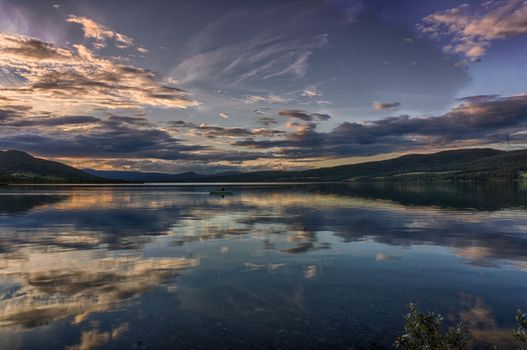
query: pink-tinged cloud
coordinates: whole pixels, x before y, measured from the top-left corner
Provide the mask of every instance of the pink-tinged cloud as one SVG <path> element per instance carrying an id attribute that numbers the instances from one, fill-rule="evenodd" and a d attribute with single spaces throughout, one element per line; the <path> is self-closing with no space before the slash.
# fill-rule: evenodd
<path id="1" fill-rule="evenodd" d="M 70 15 L 67 20 L 69 22 L 81 25 L 85 38 L 94 40 L 93 44 L 95 48 L 102 48 L 107 46 L 109 40 L 115 40 L 115 46 L 122 49 L 133 46 L 135 43 L 133 39 L 123 34 L 117 32 L 101 24 L 100 24 L 89 18 Z"/>
<path id="2" fill-rule="evenodd" d="M 377 101 L 373 103 L 373 108 L 375 111 L 379 111 L 389 109 L 393 109 L 398 108 L 401 104 L 398 102 L 377 102 Z"/>
<path id="3" fill-rule="evenodd" d="M 448 52 L 461 54 L 472 60 L 476 60 L 485 54 L 493 41 L 500 40 L 527 34 L 527 2 L 523 0 L 493 0 L 482 3 L 476 10 L 467 4 L 432 14 L 423 19 L 423 23 L 418 25 L 418 29 L 423 33 L 435 38 L 446 37 L 450 38 L 450 43 L 443 48 Z"/>
<path id="4" fill-rule="evenodd" d="M 166 84 L 162 83 L 154 72 L 144 69 L 122 64 L 110 59 L 99 56 L 83 45 L 73 45 L 73 48 L 63 48 L 26 36 L 0 33 L 0 69 L 10 78 L 0 80 L 0 92 L 4 98 L 10 99 L 9 105 L 23 105 L 32 109 L 35 113 L 52 112 L 59 114 L 84 113 L 98 109 L 139 108 L 150 106 L 164 108 L 185 108 L 197 106 L 198 102 L 191 99 L 188 92 Z M 0 108 L 4 106 L 0 100 Z"/>

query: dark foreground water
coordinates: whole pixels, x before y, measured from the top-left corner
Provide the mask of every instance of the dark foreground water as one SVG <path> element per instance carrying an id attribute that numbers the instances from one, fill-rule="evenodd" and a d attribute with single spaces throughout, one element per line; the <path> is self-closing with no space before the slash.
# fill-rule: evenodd
<path id="1" fill-rule="evenodd" d="M 222 198 L 208 193 L 218 187 L 123 186 L 109 187 L 48 187 L 0 188 L 0 349 L 266 349 L 332 349 L 389 348 L 401 330 L 407 303 L 414 302 L 422 309 L 440 312 L 448 323 L 463 321 L 472 333 L 474 348 L 491 342 L 510 348 L 516 308 L 527 310 L 527 191 L 521 184 L 475 185 L 350 185 L 232 186 L 233 196 Z"/>

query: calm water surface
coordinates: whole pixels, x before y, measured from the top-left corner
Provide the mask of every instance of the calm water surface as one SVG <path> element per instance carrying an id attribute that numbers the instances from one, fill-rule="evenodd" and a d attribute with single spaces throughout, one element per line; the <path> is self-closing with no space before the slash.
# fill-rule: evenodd
<path id="1" fill-rule="evenodd" d="M 399 184 L 357 185 L 335 185 L 230 186 L 233 196 L 222 198 L 208 193 L 218 187 L 185 186 L 11 187 L 0 188 L 0 349 L 215 349 L 280 348 L 284 349 L 389 348 L 400 331 L 407 303 L 414 302 L 422 309 L 440 312 L 449 324 L 463 320 L 473 335 L 472 347 L 480 348 L 491 342 L 510 348 L 516 308 L 527 310 L 527 189 L 520 184 L 501 185 L 405 185 Z"/>

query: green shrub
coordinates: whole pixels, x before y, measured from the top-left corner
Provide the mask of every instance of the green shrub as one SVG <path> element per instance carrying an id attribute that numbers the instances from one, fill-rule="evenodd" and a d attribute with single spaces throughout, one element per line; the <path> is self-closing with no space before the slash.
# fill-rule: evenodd
<path id="1" fill-rule="evenodd" d="M 520 310 L 517 311 L 516 319 L 518 326 L 513 332 L 514 337 L 524 345 L 527 346 L 527 314 L 524 313 Z"/>
<path id="2" fill-rule="evenodd" d="M 453 327 L 449 327 L 444 334 L 441 330 L 441 326 L 443 319 L 441 315 L 429 312 L 425 313 L 419 312 L 414 304 L 409 304 L 410 311 L 405 317 L 404 333 L 395 340 L 395 347 L 399 349 L 410 350 L 458 350 L 463 349 L 470 339 L 468 332 L 463 327 L 461 323 Z"/>
<path id="3" fill-rule="evenodd" d="M 409 304 L 410 311 L 405 317 L 404 333 L 395 340 L 395 347 L 399 349 L 410 350 L 461 350 L 466 346 L 470 339 L 468 331 L 464 328 L 462 322 L 453 327 L 449 327 L 443 334 L 441 327 L 443 319 L 441 315 L 430 312 L 426 313 L 419 312 L 414 304 Z M 524 346 L 527 346 L 527 314 L 518 309 L 516 316 L 517 327 L 513 332 L 513 337 Z M 490 349 L 499 349 L 496 345 Z"/>

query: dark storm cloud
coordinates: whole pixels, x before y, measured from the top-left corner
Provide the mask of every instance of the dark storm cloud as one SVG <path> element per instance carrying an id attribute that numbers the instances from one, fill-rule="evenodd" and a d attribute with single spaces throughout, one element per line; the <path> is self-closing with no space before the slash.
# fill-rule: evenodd
<path id="1" fill-rule="evenodd" d="M 140 116 L 123 116 L 111 115 L 106 118 L 99 118 L 88 116 L 21 117 L 12 113 L 0 113 L 0 148 L 21 150 L 45 157 L 66 157 L 96 159 L 98 158 L 139 160 L 144 159 L 155 159 L 167 161 L 180 160 L 191 163 L 199 167 L 201 163 L 226 162 L 235 165 L 244 161 L 273 156 L 264 152 L 227 151 L 193 143 L 174 137 L 173 134 Z M 196 128 L 196 133 L 207 138 L 226 137 L 244 137 L 248 136 L 271 137 L 283 134 L 284 131 L 261 129 L 227 128 L 176 121 L 171 124 L 175 125 Z M 220 165 L 210 165 L 216 168 Z"/>
<path id="2" fill-rule="evenodd" d="M 152 125 L 140 125 L 130 124 L 130 120 L 136 122 L 141 119 L 127 117 L 111 116 L 107 119 L 79 116 L 66 116 L 64 117 L 42 118 L 21 118 L 11 123 L 5 123 L 1 132 L 0 147 L 18 149 L 46 156 L 77 157 L 117 157 L 175 159 L 188 157 L 180 152 L 194 151 L 206 149 L 208 147 L 195 145 L 184 145 L 166 131 L 156 128 Z M 97 123 L 94 127 L 85 129 L 81 127 L 81 131 L 68 131 L 52 128 L 60 125 L 65 126 L 72 126 L 85 123 Z"/>
<path id="3" fill-rule="evenodd" d="M 465 102 L 454 108 L 449 112 L 439 117 L 412 117 L 405 115 L 394 117 L 390 117 L 366 123 L 352 122 L 346 122 L 342 123 L 328 133 L 316 132 L 316 125 L 312 124 L 288 134 L 284 140 L 270 140 L 258 141 L 250 139 L 233 143 L 234 145 L 252 148 L 282 147 L 286 156 L 294 157 L 321 156 L 342 156 L 367 155 L 437 146 L 447 146 L 466 142 L 475 141 L 480 144 L 498 142 L 502 142 L 527 126 L 527 94 L 518 96 L 502 97 L 489 96 L 463 99 Z"/>
<path id="4" fill-rule="evenodd" d="M 500 97 L 498 96 L 500 95 L 475 95 L 473 96 L 469 96 L 463 97 L 458 99 L 458 101 L 468 103 L 482 103 L 494 100 Z"/>
<path id="5" fill-rule="evenodd" d="M 283 110 L 278 113 L 281 117 L 282 116 L 290 118 L 299 119 L 307 122 L 318 121 L 326 121 L 332 118 L 331 117 L 331 116 L 327 114 L 311 113 L 301 110 Z"/>
<path id="6" fill-rule="evenodd" d="M 50 126 L 84 124 L 98 123 L 101 119 L 91 116 L 63 116 L 61 117 L 50 117 L 28 118 L 18 118 L 10 122 L 6 123 L 9 126 L 15 126 L 19 127 L 26 126 Z"/>
<path id="7" fill-rule="evenodd" d="M 111 115 L 107 118 L 109 122 L 120 123 L 125 123 L 144 126 L 149 126 L 154 125 L 148 121 L 145 117 L 137 116 L 127 116 Z"/>
<path id="8" fill-rule="evenodd" d="M 181 121 L 183 120 L 178 120 L 176 121 L 172 121 L 168 122 L 169 125 L 173 127 L 190 128 L 196 127 L 200 125 L 191 122 Z"/>
<path id="9" fill-rule="evenodd" d="M 285 134 L 285 132 L 280 130 L 256 129 L 249 129 L 237 127 L 233 127 L 229 128 L 216 126 L 204 125 L 197 128 L 198 134 L 199 134 L 209 138 L 224 137 L 243 137 L 252 136 L 273 137 Z"/>
<path id="10" fill-rule="evenodd" d="M 18 117 L 17 111 L 3 110 L 0 114 L 1 134 L 0 147 L 24 150 L 45 156 L 60 157 L 120 158 L 141 159 L 180 160 L 202 162 L 214 161 L 239 163 L 245 161 L 268 158 L 299 159 L 310 157 L 332 157 L 381 154 L 389 152 L 415 150 L 441 146 L 445 147 L 512 141 L 521 141 L 526 137 L 521 132 L 527 124 L 527 94 L 507 97 L 477 96 L 463 98 L 461 103 L 446 114 L 436 117 L 411 117 L 406 115 L 396 116 L 368 122 L 343 122 L 327 133 L 317 130 L 319 120 L 330 118 L 326 115 L 295 110 L 286 110 L 279 113 L 295 120 L 287 124 L 291 131 L 261 128 L 226 127 L 182 121 L 168 122 L 169 128 L 161 128 L 160 124 L 149 122 L 142 116 L 127 116 L 109 115 L 106 119 L 89 116 L 62 116 Z M 194 136 L 217 140 L 226 145 L 236 146 L 239 151 L 230 151 L 189 141 Z M 274 152 L 266 151 L 274 147 Z"/>

